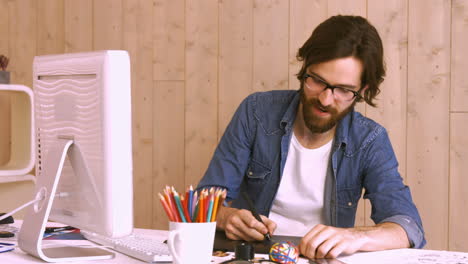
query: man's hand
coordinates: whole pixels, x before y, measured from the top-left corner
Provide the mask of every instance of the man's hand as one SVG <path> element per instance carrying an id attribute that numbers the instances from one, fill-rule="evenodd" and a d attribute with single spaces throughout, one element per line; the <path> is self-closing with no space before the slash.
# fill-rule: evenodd
<path id="1" fill-rule="evenodd" d="M 308 232 L 302 239 L 299 248 L 301 254 L 309 258 L 335 258 L 342 254 L 347 255 L 352 254 L 358 251 L 373 251 L 409 247 L 409 242 L 406 233 L 402 227 L 394 223 L 384 223 L 371 227 L 339 228 L 322 225 L 317 225 Z"/>
<path id="2" fill-rule="evenodd" d="M 217 226 L 221 229 L 225 230 L 226 235 L 229 239 L 251 241 L 264 239 L 264 235 L 268 233 L 268 231 L 271 235 L 276 228 L 276 224 L 265 216 L 261 215 L 262 220 L 264 224 L 255 219 L 255 218 L 250 211 L 243 209 L 239 209 L 221 206 L 219 209 L 217 220 Z"/>

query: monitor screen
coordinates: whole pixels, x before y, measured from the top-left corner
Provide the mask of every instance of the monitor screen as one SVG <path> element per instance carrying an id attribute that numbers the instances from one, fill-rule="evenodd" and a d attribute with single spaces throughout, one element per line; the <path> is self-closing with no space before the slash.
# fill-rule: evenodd
<path id="1" fill-rule="evenodd" d="M 112 237 L 126 236 L 133 230 L 133 206 L 131 113 L 130 63 L 127 51 L 98 51 L 94 52 L 36 56 L 33 65 L 33 82 L 37 156 L 36 163 L 36 197 L 45 197 L 31 208 L 25 218 L 25 222 L 35 218 L 37 222 L 45 223 L 41 217 L 45 215 L 48 219 L 89 231 Z M 23 235 L 23 240 L 28 238 Z"/>

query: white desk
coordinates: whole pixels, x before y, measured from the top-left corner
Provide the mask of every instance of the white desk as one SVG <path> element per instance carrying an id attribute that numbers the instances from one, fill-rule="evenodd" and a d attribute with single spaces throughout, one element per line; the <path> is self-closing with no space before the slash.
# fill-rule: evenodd
<path id="1" fill-rule="evenodd" d="M 14 264 L 37 263 L 47 263 L 22 251 L 18 246 L 15 250 L 8 252 L 0 253 L 0 263 Z M 95 264 L 99 263 L 108 264 L 140 264 L 144 262 L 114 251 L 109 250 L 115 252 L 115 258 L 107 260 L 99 260 L 63 262 L 61 263 L 80 264 Z M 86 240 L 43 240 L 43 247 L 65 245 L 70 246 L 77 245 L 75 246 L 84 245 L 97 245 Z M 134 229 L 135 234 L 136 233 L 158 237 L 162 237 L 163 236 L 167 238 L 168 234 L 168 231 L 162 230 L 138 229 Z M 213 257 L 214 262 L 211 263 L 215 264 L 219 263 L 232 258 L 233 254 L 232 252 L 230 257 Z M 15 221 L 14 226 L 19 227 L 23 221 Z M 303 259 L 301 263 L 307 263 L 307 260 Z M 0 241 L 11 242 L 4 240 L 0 239 Z M 258 255 L 262 256 L 266 257 L 266 255 Z"/>
<path id="2" fill-rule="evenodd" d="M 0 253 L 0 263 L 16 264 L 31 263 L 47 263 L 24 252 L 18 247 L 14 250 L 9 252 Z M 93 261 L 66 262 L 71 264 L 78 263 L 82 263 L 105 264 L 109 263 L 118 264 L 140 264 L 144 262 L 138 260 L 116 252 L 116 256 L 114 259 Z M 95 244 L 86 240 L 43 240 L 43 246 L 62 245 L 95 245 Z M 166 231 L 135 229 L 135 232 L 139 233 L 159 235 L 167 233 Z"/>
<path id="3" fill-rule="evenodd" d="M 340 257 L 339 260 L 347 264 L 437 264 L 468 264 L 468 253 L 443 251 L 406 249 L 393 250 L 365 253 L 357 253 L 351 256 Z M 33 263 L 46 263 L 41 260 L 29 255 L 18 248 L 10 252 L 0 253 L 0 263 L 16 264 Z M 105 264 L 109 263 L 118 264 L 140 264 L 144 262 L 138 260 L 116 252 L 116 256 L 114 259 L 94 261 L 66 262 L 72 264 L 83 264 L 87 263 L 92 264 Z M 44 246 L 57 245 L 96 245 L 91 242 L 84 240 L 44 240 Z M 134 232 L 149 235 L 153 235 L 158 237 L 167 236 L 168 231 L 143 229 L 135 229 Z M 214 257 L 214 264 L 219 263 L 232 257 L 218 258 Z M 300 259 L 299 264 L 308 263 L 306 259 Z M 22 224 L 18 220 L 17 225 Z M 260 256 L 267 256 L 265 255 L 257 255 Z"/>

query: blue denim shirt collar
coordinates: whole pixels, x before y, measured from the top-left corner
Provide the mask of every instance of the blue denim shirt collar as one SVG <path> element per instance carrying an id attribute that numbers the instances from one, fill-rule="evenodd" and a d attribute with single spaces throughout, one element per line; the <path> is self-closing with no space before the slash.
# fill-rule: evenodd
<path id="1" fill-rule="evenodd" d="M 290 104 L 286 111 L 281 120 L 280 125 L 281 128 L 286 130 L 286 133 L 289 133 L 292 129 L 297 112 L 300 100 L 300 93 L 297 91 Z"/>

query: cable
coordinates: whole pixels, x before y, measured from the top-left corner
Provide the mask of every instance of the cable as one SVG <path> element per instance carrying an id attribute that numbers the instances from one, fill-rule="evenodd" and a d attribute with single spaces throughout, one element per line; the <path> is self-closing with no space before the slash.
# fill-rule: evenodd
<path id="1" fill-rule="evenodd" d="M 8 217 L 23 209 L 28 206 L 45 198 L 43 197 L 39 197 L 26 203 L 10 212 L 0 217 L 0 221 L 7 218 Z"/>

